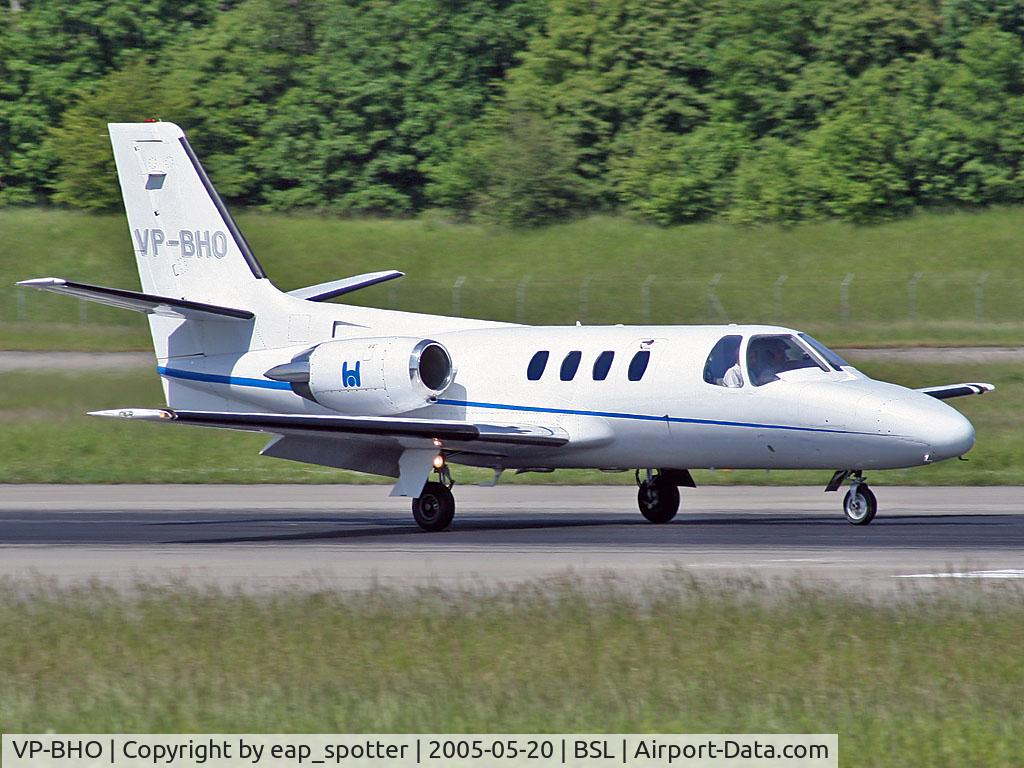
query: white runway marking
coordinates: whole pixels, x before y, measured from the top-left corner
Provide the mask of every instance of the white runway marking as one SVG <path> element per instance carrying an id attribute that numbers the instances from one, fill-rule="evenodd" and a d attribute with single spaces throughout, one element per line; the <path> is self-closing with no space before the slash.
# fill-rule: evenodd
<path id="1" fill-rule="evenodd" d="M 1024 569 L 1000 569 L 996 570 L 981 570 L 977 571 L 904 574 L 895 575 L 894 578 L 917 579 L 940 579 L 944 578 L 957 579 L 1024 579 Z"/>

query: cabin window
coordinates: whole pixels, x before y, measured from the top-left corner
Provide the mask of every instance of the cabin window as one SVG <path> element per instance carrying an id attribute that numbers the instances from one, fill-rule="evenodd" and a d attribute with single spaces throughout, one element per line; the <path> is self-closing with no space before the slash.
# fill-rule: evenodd
<path id="1" fill-rule="evenodd" d="M 747 346 L 747 368 L 752 385 L 759 386 L 778 380 L 780 373 L 805 368 L 817 368 L 823 371 L 830 370 L 815 359 L 794 337 L 786 335 L 769 336 L 752 337 Z"/>
<path id="2" fill-rule="evenodd" d="M 730 388 L 738 388 L 743 386 L 744 381 L 739 359 L 739 354 L 742 337 L 738 335 L 729 335 L 720 339 L 713 348 L 707 359 L 704 369 L 703 377 L 707 383 Z"/>
<path id="3" fill-rule="evenodd" d="M 574 378 L 578 370 L 581 361 L 582 353 L 579 351 L 571 351 L 566 356 L 561 364 L 560 373 L 560 377 L 562 381 L 569 381 Z"/>
<path id="4" fill-rule="evenodd" d="M 527 371 L 527 378 L 531 381 L 536 381 L 540 379 L 546 367 L 549 357 L 549 351 L 539 351 L 534 354 L 529 363 Z"/>
<path id="5" fill-rule="evenodd" d="M 643 376 L 647 369 L 650 359 L 650 350 L 643 350 L 636 353 L 631 360 L 628 369 L 628 379 L 631 381 L 639 381 Z"/>
<path id="6" fill-rule="evenodd" d="M 614 351 L 603 351 L 597 358 L 593 367 L 593 379 L 597 381 L 605 381 L 608 375 L 614 358 Z"/>
<path id="7" fill-rule="evenodd" d="M 848 367 L 849 363 L 832 350 L 814 338 L 805 333 L 799 333 L 800 338 L 837 370 Z"/>

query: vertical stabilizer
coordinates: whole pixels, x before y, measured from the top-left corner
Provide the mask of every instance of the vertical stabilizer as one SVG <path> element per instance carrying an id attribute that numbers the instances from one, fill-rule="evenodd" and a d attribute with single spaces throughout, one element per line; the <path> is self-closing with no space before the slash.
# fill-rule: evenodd
<path id="1" fill-rule="evenodd" d="M 262 311 L 272 307 L 279 293 L 269 280 L 180 128 L 171 122 L 108 124 L 133 248 L 144 294 L 241 309 L 252 313 L 258 319 Z M 205 355 L 245 353 L 256 343 L 255 320 L 244 327 L 228 327 L 224 324 L 150 316 L 150 327 L 158 360 Z"/>
<path id="2" fill-rule="evenodd" d="M 263 270 L 211 182 L 180 128 L 171 122 L 109 124 L 109 129 L 131 236 L 144 292 L 209 303 L 234 304 L 256 284 L 266 279 Z"/>

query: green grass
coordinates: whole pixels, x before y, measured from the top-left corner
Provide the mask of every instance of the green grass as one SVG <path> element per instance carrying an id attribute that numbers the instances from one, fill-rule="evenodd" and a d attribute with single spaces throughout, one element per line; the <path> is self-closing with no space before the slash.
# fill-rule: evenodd
<path id="1" fill-rule="evenodd" d="M 118 594 L 95 586 L 72 590 L 10 583 L 0 586 L 0 728 L 7 732 L 690 732 L 839 732 L 842 766 L 1019 766 L 1024 749 L 1024 654 L 1019 653 L 1024 600 L 1020 589 L 952 589 L 939 598 L 911 594 L 879 604 L 794 585 L 707 585 L 671 573 L 635 592 L 614 581 L 552 583 L 485 592 L 352 593 L 284 591 L 258 596 L 168 586 Z"/>
<path id="2" fill-rule="evenodd" d="M 130 406 L 158 406 L 163 404 L 158 378 L 153 373 L 96 371 L 87 373 L 0 373 L 0 482 L 13 483 L 42 482 L 316 482 L 386 482 L 374 476 L 260 457 L 257 453 L 269 438 L 261 435 L 160 424 L 134 423 L 86 417 L 85 411 Z M 1014 365 L 907 365 L 875 363 L 862 366 L 871 375 L 910 386 L 976 380 L 996 383 L 997 392 L 953 401 L 976 425 L 978 442 L 968 462 L 952 461 L 915 469 L 871 472 L 873 484 L 1020 484 L 1024 455 L 1024 371 Z M 821 471 L 702 471 L 694 473 L 698 483 L 826 484 L 830 473 Z M 557 483 L 632 483 L 632 473 L 611 474 L 592 471 L 561 471 L 551 474 L 506 475 L 502 482 Z M 457 467 L 453 471 L 458 482 L 482 482 L 490 472 Z"/>
<path id="3" fill-rule="evenodd" d="M 435 215 L 418 220 L 347 220 L 309 215 L 286 216 L 252 212 L 239 216 L 241 226 L 276 285 L 289 289 L 364 271 L 395 267 L 409 273 L 407 278 L 363 291 L 352 299 L 370 304 L 448 314 L 453 312 L 452 282 L 464 275 L 459 311 L 465 315 L 540 323 L 646 322 L 641 288 L 650 274 L 656 276 L 649 290 L 649 321 L 662 324 L 704 322 L 776 322 L 804 327 L 833 343 L 1024 343 L 1024 318 L 1020 310 L 1024 282 L 1019 243 L 1024 224 L 1024 207 L 969 213 L 929 213 L 866 228 L 837 222 L 791 227 L 742 228 L 715 223 L 661 229 L 619 218 L 596 217 L 536 230 L 516 231 L 447 223 Z M 10 287 L 17 279 L 49 275 L 129 288 L 139 286 L 125 220 L 119 215 L 98 216 L 69 211 L 0 209 L 0 348 L 146 348 L 148 340 L 144 319 L 131 313 Z M 840 312 L 840 282 L 848 273 L 855 276 L 848 290 L 848 317 Z M 718 274 L 717 305 L 708 298 L 708 285 Z M 909 280 L 920 271 L 915 302 L 910 299 Z M 516 297 L 521 279 L 529 277 L 521 306 Z M 977 280 L 987 274 L 980 306 Z M 774 286 L 780 275 L 789 276 L 777 293 Z"/>

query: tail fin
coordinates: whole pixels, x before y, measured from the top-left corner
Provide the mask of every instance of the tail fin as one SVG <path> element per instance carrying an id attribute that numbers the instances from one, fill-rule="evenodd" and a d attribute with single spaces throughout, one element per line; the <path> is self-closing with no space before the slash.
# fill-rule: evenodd
<path id="1" fill-rule="evenodd" d="M 214 304 L 237 305 L 239 297 L 249 297 L 254 286 L 270 287 L 263 270 L 211 182 L 180 128 L 173 123 L 154 122 L 150 123 L 115 123 L 108 126 L 143 292 Z"/>
<path id="2" fill-rule="evenodd" d="M 239 308 L 256 316 L 273 305 L 280 294 L 268 279 L 181 130 L 174 123 L 154 122 L 150 123 L 115 123 L 108 126 L 143 294 L 180 300 L 189 303 Z M 150 315 L 150 326 L 157 359 L 246 352 L 255 341 L 251 322 L 244 328 Z"/>

